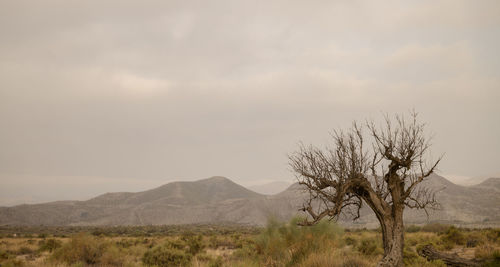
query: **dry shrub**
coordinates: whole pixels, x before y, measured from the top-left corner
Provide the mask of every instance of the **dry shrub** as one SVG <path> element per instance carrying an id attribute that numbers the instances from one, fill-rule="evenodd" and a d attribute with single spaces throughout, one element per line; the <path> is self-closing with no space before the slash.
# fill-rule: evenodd
<path id="1" fill-rule="evenodd" d="M 416 246 L 420 244 L 427 243 L 437 243 L 440 241 L 438 236 L 436 234 L 432 233 L 416 232 L 418 233 L 410 233 L 405 235 L 405 246 Z"/>
<path id="2" fill-rule="evenodd" d="M 495 251 L 496 253 L 500 253 L 500 251 L 492 246 L 488 245 L 484 245 L 477 247 L 475 250 L 475 258 L 480 259 L 490 259 L 494 258 Z"/>
<path id="3" fill-rule="evenodd" d="M 0 265 L 2 267 L 21 267 L 25 266 L 25 262 L 23 260 L 12 258 L 14 259 L 9 259 L 5 261 L 2 261 Z"/>
<path id="4" fill-rule="evenodd" d="M 339 266 L 342 257 L 337 253 L 327 252 L 329 253 L 322 252 L 324 253 L 312 253 L 305 258 L 303 262 L 299 265 L 301 266 L 306 267 L 315 267 L 330 266 L 335 267 Z"/>
<path id="5" fill-rule="evenodd" d="M 471 232 L 473 233 L 469 233 L 466 237 L 466 247 L 470 248 L 485 244 L 487 242 L 487 238 L 480 232 Z"/>
<path id="6" fill-rule="evenodd" d="M 347 236 L 343 238 L 344 243 L 349 246 L 353 246 L 354 247 L 358 245 L 358 240 L 355 238 L 351 236 Z"/>
<path id="7" fill-rule="evenodd" d="M 9 259 L 11 257 L 10 253 L 4 250 L 0 249 L 0 261 L 3 260 Z"/>
<path id="8" fill-rule="evenodd" d="M 106 246 L 107 245 L 96 238 L 87 234 L 81 234 L 74 236 L 70 241 L 70 242 L 64 245 L 59 249 L 54 252 L 53 257 L 55 260 L 67 263 L 72 264 L 79 262 L 83 262 L 87 264 L 97 264 Z"/>
<path id="9" fill-rule="evenodd" d="M 125 262 L 124 256 L 118 248 L 114 246 L 108 246 L 99 259 L 99 264 L 103 266 L 123 266 Z"/>
<path id="10" fill-rule="evenodd" d="M 500 251 L 499 249 L 489 245 L 484 245 L 477 247 L 475 251 L 475 257 L 484 261 L 484 266 L 487 267 L 496 267 L 500 266 Z"/>
<path id="11" fill-rule="evenodd" d="M 16 252 L 17 255 L 26 255 L 33 254 L 35 251 L 29 247 L 23 246 L 21 246 Z"/>
<path id="12" fill-rule="evenodd" d="M 39 251 L 44 252 L 42 251 L 47 251 L 51 252 L 61 247 L 62 246 L 62 242 L 59 240 L 51 238 L 52 239 L 46 239 L 40 240 L 38 244 L 39 246 Z"/>
<path id="13" fill-rule="evenodd" d="M 15 255 L 11 254 L 7 251 L 3 250 L 0 249 L 0 266 L 3 267 L 20 267 L 24 266 L 24 261 L 18 259 L 17 260 Z"/>
<path id="14" fill-rule="evenodd" d="M 214 235 L 209 238 L 208 243 L 208 247 L 215 249 L 222 247 L 231 248 L 241 248 L 243 244 L 242 241 L 231 236 L 224 236 L 226 235 L 220 236 Z"/>
<path id="15" fill-rule="evenodd" d="M 465 236 L 463 232 L 459 229 L 454 226 L 451 226 L 445 233 L 442 237 L 441 239 L 446 242 L 450 242 L 459 245 L 464 245 L 465 243 Z"/>
<path id="16" fill-rule="evenodd" d="M 496 243 L 500 245 L 500 228 L 496 229 L 492 229 L 486 230 L 485 235 L 489 242 Z"/>
<path id="17" fill-rule="evenodd" d="M 280 265 L 290 265 L 297 264 L 309 254 L 314 251 L 315 252 L 335 247 L 338 237 L 343 234 L 343 229 L 334 223 L 327 220 L 322 221 L 315 225 L 306 227 L 296 225 L 301 218 L 294 218 L 288 223 L 281 223 L 274 220 L 270 220 L 267 226 L 261 234 L 256 238 L 255 242 L 256 252 L 263 257 L 266 264 L 271 266 Z"/>
<path id="18" fill-rule="evenodd" d="M 123 265 L 124 258 L 116 247 L 112 246 L 110 243 L 88 234 L 81 233 L 73 236 L 69 242 L 65 244 L 60 248 L 53 252 L 52 259 L 59 262 L 63 262 L 69 264 L 77 264 L 81 263 L 89 265 L 121 266 Z"/>
<path id="19" fill-rule="evenodd" d="M 356 247 L 357 250 L 364 255 L 376 255 L 383 254 L 383 250 L 381 242 L 381 238 L 376 236 L 363 236 L 360 241 Z"/>
<path id="20" fill-rule="evenodd" d="M 413 248 L 406 246 L 404 248 L 403 255 L 403 259 L 405 266 L 410 267 L 446 267 L 446 264 L 440 260 L 430 261 L 418 255 L 418 253 Z M 417 249 L 421 249 L 424 245 L 419 245 Z"/>

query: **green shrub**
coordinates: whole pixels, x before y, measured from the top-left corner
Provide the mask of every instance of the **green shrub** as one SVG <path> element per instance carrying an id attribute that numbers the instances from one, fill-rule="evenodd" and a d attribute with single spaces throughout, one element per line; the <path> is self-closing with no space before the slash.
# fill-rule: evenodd
<path id="1" fill-rule="evenodd" d="M 186 235 L 182 237 L 182 240 L 187 243 L 188 248 L 188 252 L 193 255 L 195 255 L 202 251 L 204 247 L 204 245 L 202 242 L 202 236 L 200 235 Z"/>
<path id="2" fill-rule="evenodd" d="M 445 233 L 441 238 L 442 241 L 445 246 L 445 247 L 452 246 L 448 248 L 452 248 L 455 244 L 458 245 L 464 245 L 465 243 L 465 236 L 461 230 L 456 228 L 455 226 L 451 226 Z"/>
<path id="3" fill-rule="evenodd" d="M 410 225 L 406 227 L 405 226 L 405 231 L 409 233 L 413 233 L 421 231 L 422 227 L 414 225 Z"/>
<path id="4" fill-rule="evenodd" d="M 176 244 L 171 242 L 168 242 L 164 244 L 157 246 L 152 249 L 148 250 L 143 256 L 142 261 L 145 265 L 162 267 L 165 266 L 185 266 L 189 264 L 192 256 L 184 250 L 179 248 Z"/>

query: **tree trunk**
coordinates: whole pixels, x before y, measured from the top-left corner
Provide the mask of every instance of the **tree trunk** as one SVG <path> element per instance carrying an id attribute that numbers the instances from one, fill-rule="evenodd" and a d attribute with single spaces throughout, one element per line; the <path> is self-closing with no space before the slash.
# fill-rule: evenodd
<path id="1" fill-rule="evenodd" d="M 403 258 L 404 236 L 403 213 L 403 208 L 399 209 L 393 209 L 393 215 L 385 216 L 381 224 L 383 239 L 384 252 L 384 256 L 377 266 L 380 267 L 396 267 L 403 266 Z"/>

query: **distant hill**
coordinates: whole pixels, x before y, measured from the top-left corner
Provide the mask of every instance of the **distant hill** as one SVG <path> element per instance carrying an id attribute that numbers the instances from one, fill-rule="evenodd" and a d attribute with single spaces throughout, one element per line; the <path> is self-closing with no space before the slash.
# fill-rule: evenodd
<path id="1" fill-rule="evenodd" d="M 467 180 L 465 185 L 477 185 L 491 178 L 500 178 L 500 173 L 494 173 L 492 174 L 484 175 L 471 178 L 468 180 Z"/>
<path id="2" fill-rule="evenodd" d="M 273 195 L 279 193 L 283 191 L 291 185 L 292 184 L 284 181 L 273 181 L 273 182 L 262 184 L 250 186 L 247 188 L 255 192 L 266 195 Z"/>
<path id="3" fill-rule="evenodd" d="M 61 201 L 30 205 L 20 205 L 12 207 L 0 207 L 0 225 L 139 225 L 164 224 L 221 223 L 225 222 L 257 225 L 264 225 L 270 216 L 286 221 L 293 216 L 302 213 L 298 211 L 307 195 L 301 186 L 295 183 L 282 192 L 272 195 L 265 195 L 254 192 L 223 177 L 213 177 L 193 182 L 172 182 L 151 190 L 135 193 L 107 193 L 85 201 Z M 478 185 L 469 187 L 456 185 L 435 174 L 422 184 L 437 191 L 437 198 L 443 209 L 431 211 L 428 219 L 425 212 L 407 209 L 405 213 L 406 223 L 422 223 L 434 221 L 462 224 L 500 224 L 500 178 L 491 178 Z M 363 208 L 361 218 L 354 223 L 348 218 L 342 218 L 341 222 L 350 226 L 377 227 L 377 222 L 373 213 L 367 208 Z"/>

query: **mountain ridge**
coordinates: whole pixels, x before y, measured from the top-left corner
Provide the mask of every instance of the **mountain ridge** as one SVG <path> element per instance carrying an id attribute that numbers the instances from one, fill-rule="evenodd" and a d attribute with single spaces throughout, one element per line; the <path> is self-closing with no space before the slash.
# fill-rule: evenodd
<path id="1" fill-rule="evenodd" d="M 285 191 L 272 195 L 263 195 L 250 190 L 221 175 L 190 182 L 183 181 L 171 182 L 152 189 L 134 193 L 130 192 L 122 192 L 106 193 L 84 201 L 59 201 L 36 204 L 27 204 L 10 207 L 0 207 L 0 225 L 136 225 L 159 224 L 216 223 L 223 222 L 263 225 L 270 216 L 287 221 L 291 216 L 301 215 L 298 211 L 307 195 L 301 186 L 296 183 L 289 186 Z M 443 210 L 431 211 L 430 218 L 426 218 L 425 212 L 409 209 L 405 210 L 405 220 L 412 223 L 424 223 L 428 221 L 440 221 L 469 223 L 494 222 L 500 221 L 500 196 L 500 178 L 491 178 L 478 185 L 469 187 L 457 185 L 440 176 L 434 174 L 421 184 L 438 191 L 437 198 L 442 204 Z M 353 224 L 370 226 L 378 224 L 374 215 L 368 208 L 364 208 L 360 219 Z M 352 224 L 349 218 L 341 218 L 341 223 Z"/>

